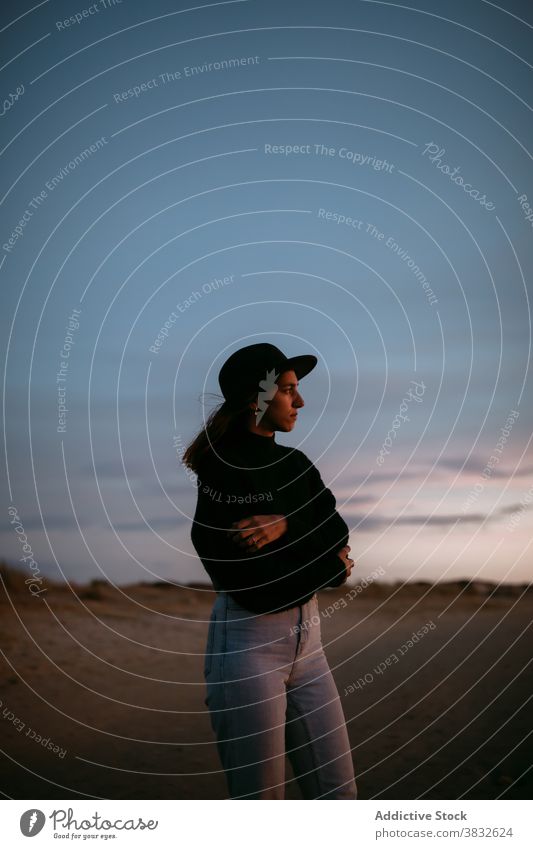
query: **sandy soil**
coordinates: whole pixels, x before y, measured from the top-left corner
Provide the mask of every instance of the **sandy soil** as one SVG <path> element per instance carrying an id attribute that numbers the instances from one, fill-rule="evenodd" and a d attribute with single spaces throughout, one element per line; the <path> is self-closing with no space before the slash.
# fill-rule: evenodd
<path id="1" fill-rule="evenodd" d="M 203 657 L 209 615 L 214 597 L 212 590 L 141 584 L 118 588 L 97 581 L 88 586 L 51 586 L 38 597 L 32 597 L 21 576 L 3 567 L 0 588 L 0 728 L 1 734 L 0 789 L 7 798 L 226 798 L 226 787 L 204 702 Z M 323 644 L 340 693 L 349 731 L 360 798 L 416 799 L 500 798 L 531 799 L 533 784 L 531 733 L 533 681 L 531 666 L 533 593 L 529 587 L 450 584 L 371 585 L 322 622 Z M 322 592 L 318 600 L 321 611 L 348 594 L 347 588 Z M 287 761 L 287 798 L 301 798 Z M 408 639 L 426 625 L 426 632 L 409 646 Z"/>

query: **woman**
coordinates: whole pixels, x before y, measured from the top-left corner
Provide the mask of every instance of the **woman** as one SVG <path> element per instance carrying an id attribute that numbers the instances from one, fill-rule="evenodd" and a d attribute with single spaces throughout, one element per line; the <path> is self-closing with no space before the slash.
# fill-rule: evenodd
<path id="1" fill-rule="evenodd" d="M 354 563 L 348 556 L 348 527 L 335 508 L 336 500 L 305 453 L 276 443 L 274 431 L 291 432 L 304 402 L 296 385 L 318 362 L 313 354 L 288 358 L 275 346 L 263 343 L 240 348 L 223 364 L 218 380 L 225 400 L 184 453 L 183 462 L 197 474 L 198 500 L 191 532 L 192 542 L 217 591 L 209 626 L 204 671 L 207 687 L 206 700 L 231 799 L 284 799 L 285 757 L 287 753 L 304 799 L 357 799 L 357 793 L 348 735 L 339 696 L 322 647 L 316 590 L 345 583 Z"/>

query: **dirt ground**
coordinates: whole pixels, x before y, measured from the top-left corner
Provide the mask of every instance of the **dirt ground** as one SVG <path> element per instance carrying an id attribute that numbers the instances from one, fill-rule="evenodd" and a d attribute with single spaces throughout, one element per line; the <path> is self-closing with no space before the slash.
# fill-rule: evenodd
<path id="1" fill-rule="evenodd" d="M 209 614 L 215 595 L 207 588 L 180 588 L 170 585 L 139 585 L 116 588 L 98 581 L 86 586 L 48 586 L 46 593 L 33 598 L 19 575 L 4 568 L 0 585 L 0 728 L 1 733 L 0 788 L 6 798 L 201 799 L 228 798 L 204 700 L 203 659 Z M 320 593 L 319 608 L 323 611 L 341 597 L 348 601 L 330 616 L 322 616 L 323 644 L 341 696 L 351 742 L 359 797 L 390 799 L 531 799 L 533 784 L 531 732 L 533 593 L 530 588 L 458 582 L 445 584 L 371 585 L 350 599 L 346 587 Z M 287 761 L 286 798 L 301 798 Z"/>

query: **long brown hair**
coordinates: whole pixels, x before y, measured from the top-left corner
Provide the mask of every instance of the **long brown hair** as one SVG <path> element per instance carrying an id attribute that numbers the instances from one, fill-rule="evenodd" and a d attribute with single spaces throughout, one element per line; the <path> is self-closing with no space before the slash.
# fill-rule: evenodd
<path id="1" fill-rule="evenodd" d="M 205 425 L 197 434 L 186 448 L 181 459 L 183 464 L 197 474 L 200 460 L 209 452 L 211 445 L 215 445 L 222 437 L 245 426 L 245 421 L 250 412 L 249 403 L 257 398 L 257 392 L 251 394 L 243 400 L 237 403 L 230 404 L 225 400 L 215 408 L 211 412 L 206 420 Z"/>

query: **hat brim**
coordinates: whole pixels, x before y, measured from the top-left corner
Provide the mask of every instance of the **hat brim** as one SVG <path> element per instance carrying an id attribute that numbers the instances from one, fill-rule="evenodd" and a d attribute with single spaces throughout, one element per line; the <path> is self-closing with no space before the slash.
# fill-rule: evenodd
<path id="1" fill-rule="evenodd" d="M 285 361 L 282 367 L 284 371 L 294 370 L 299 380 L 311 372 L 317 364 L 318 361 L 316 356 L 312 355 L 298 355 L 300 356 L 290 357 Z"/>

